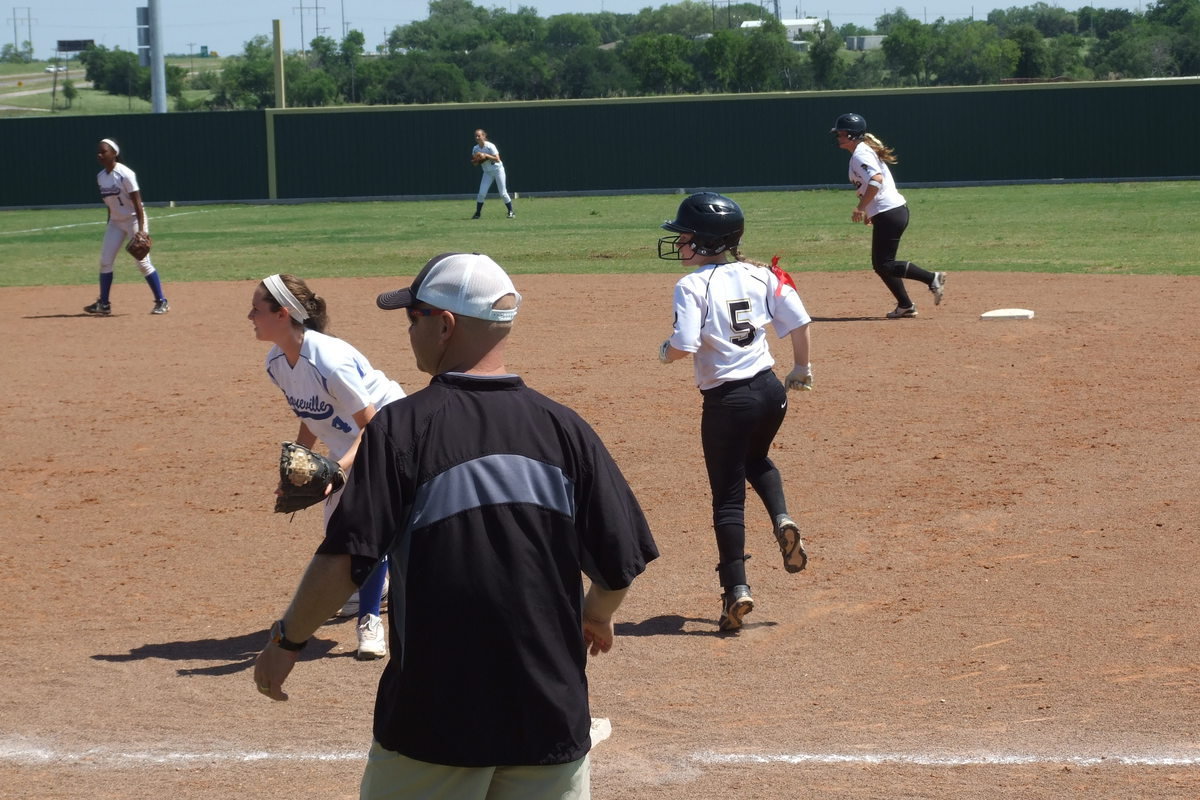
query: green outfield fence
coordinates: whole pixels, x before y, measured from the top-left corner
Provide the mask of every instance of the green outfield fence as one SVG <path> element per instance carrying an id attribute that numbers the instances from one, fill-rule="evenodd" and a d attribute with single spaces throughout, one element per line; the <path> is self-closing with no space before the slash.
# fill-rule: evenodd
<path id="1" fill-rule="evenodd" d="M 602 100 L 360 107 L 16 119 L 0 120 L 0 145 L 9 155 L 0 208 L 96 205 L 94 144 L 102 137 L 117 139 L 126 162 L 138 172 L 147 204 L 331 199 L 464 197 L 474 194 L 480 172 L 468 162 L 474 128 L 484 127 L 501 149 L 511 190 L 526 195 L 649 192 L 704 188 L 731 190 L 811 188 L 846 185 L 846 154 L 835 148 L 827 130 L 839 114 L 852 111 L 865 115 L 871 130 L 898 151 L 902 186 L 1071 181 L 1200 179 L 1200 148 L 1188 144 L 1200 126 L 1200 78 L 948 88 L 692 96 Z"/>

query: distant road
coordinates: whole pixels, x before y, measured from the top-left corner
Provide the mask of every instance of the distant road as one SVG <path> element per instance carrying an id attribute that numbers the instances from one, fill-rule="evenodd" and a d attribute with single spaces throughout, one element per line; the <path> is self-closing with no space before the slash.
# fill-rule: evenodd
<path id="1" fill-rule="evenodd" d="M 32 112 L 37 110 L 26 107 L 6 105 L 2 104 L 5 98 L 43 94 L 49 94 L 55 91 L 61 92 L 64 79 L 70 77 L 73 73 L 81 77 L 84 73 L 82 69 L 57 74 L 58 79 L 56 87 L 54 74 L 41 72 L 0 76 L 0 110 L 11 110 Z M 93 88 L 92 82 L 72 78 L 76 88 Z M 20 84 L 22 88 L 15 88 Z"/>
<path id="2" fill-rule="evenodd" d="M 49 93 L 53 91 L 53 86 L 45 86 L 40 88 L 26 89 L 10 92 L 4 92 L 0 95 L 0 99 L 7 97 L 24 96 Z M 75 82 L 76 88 L 93 88 L 92 82 Z M 58 86 L 58 91 L 62 91 L 61 81 Z"/>
<path id="3" fill-rule="evenodd" d="M 58 78 L 57 83 L 60 87 L 66 78 L 70 78 L 79 86 L 84 86 L 81 80 L 85 70 L 79 69 L 55 74 L 40 72 L 5 75 L 0 76 L 0 93 L 7 94 L 14 94 L 5 90 L 21 85 L 22 89 L 28 87 L 36 91 L 24 93 L 37 93 L 35 87 L 39 87 L 45 91 L 51 91 L 55 84 L 55 78 Z"/>

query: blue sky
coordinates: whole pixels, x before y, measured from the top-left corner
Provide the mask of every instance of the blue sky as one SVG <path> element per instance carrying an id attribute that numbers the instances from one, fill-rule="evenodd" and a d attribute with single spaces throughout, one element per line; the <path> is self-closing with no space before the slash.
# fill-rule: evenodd
<path id="1" fill-rule="evenodd" d="M 199 53 L 202 45 L 223 55 L 240 53 L 244 42 L 256 35 L 270 35 L 274 18 L 282 21 L 285 48 L 300 49 L 302 41 L 311 41 L 319 27 L 325 35 L 340 38 L 344 26 L 365 32 L 368 50 L 383 42 L 391 28 L 427 17 L 428 0 L 188 0 L 160 0 L 165 43 L 168 53 Z M 13 0 L 23 5 L 5 5 L 4 26 L 0 28 L 0 43 L 32 40 L 36 59 L 52 57 L 58 39 L 92 39 L 106 47 L 136 50 L 136 7 L 148 5 L 148 0 Z M 936 0 L 918 3 L 891 3 L 884 0 L 809 0 L 808 4 L 794 0 L 778 0 L 784 17 L 802 16 L 829 17 L 836 26 L 852 22 L 869 28 L 880 15 L 902 6 L 910 16 L 928 22 L 986 16 L 991 9 L 1030 5 L 1035 1 L 999 0 L 979 4 L 964 0 Z M 613 12 L 628 13 L 665 4 L 640 0 L 530 0 L 514 2 L 475 0 L 476 5 L 516 10 L 523 5 L 535 8 L 542 17 L 563 13 Z M 1085 6 L 1141 10 L 1145 5 L 1101 0 L 1063 4 L 1070 9 Z M 724 0 L 709 0 L 718 11 L 725 6 Z M 774 9 L 773 0 L 763 0 L 763 8 Z"/>

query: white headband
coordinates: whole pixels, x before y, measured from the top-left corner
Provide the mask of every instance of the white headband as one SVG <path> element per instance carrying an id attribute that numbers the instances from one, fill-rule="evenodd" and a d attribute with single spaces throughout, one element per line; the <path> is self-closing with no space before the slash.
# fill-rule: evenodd
<path id="1" fill-rule="evenodd" d="M 292 317 L 298 322 L 302 323 L 310 317 L 307 312 L 297 299 L 285 285 L 279 274 L 274 274 L 263 279 L 263 283 L 279 305 L 288 309 Z"/>
<path id="2" fill-rule="evenodd" d="M 115 155 L 119 155 L 120 149 L 116 142 L 111 139 L 105 138 L 100 141 L 109 145 L 113 150 Z"/>

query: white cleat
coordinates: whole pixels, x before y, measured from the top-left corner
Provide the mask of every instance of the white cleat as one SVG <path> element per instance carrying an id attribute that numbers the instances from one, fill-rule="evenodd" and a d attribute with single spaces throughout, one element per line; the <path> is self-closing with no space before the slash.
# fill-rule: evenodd
<path id="1" fill-rule="evenodd" d="M 933 292 L 935 305 L 940 305 L 943 299 L 947 274 L 944 272 L 934 272 L 934 279 L 930 285 L 930 291 Z"/>
<path id="2" fill-rule="evenodd" d="M 371 660 L 383 658 L 387 655 L 386 633 L 380 617 L 372 614 L 367 614 L 360 618 L 357 628 L 358 642 L 358 648 L 355 656 L 357 660 Z"/>

